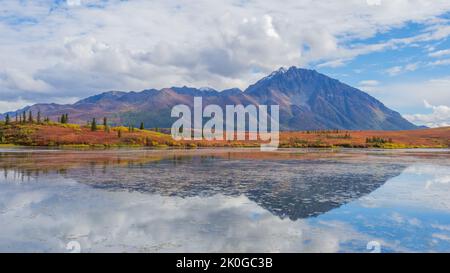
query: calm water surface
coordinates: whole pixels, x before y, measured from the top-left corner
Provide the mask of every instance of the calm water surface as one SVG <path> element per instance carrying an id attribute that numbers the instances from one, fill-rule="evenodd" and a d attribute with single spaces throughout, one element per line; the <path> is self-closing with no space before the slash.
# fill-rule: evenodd
<path id="1" fill-rule="evenodd" d="M 140 150 L 86 151 L 0 149 L 0 252 L 68 252 L 66 245 L 72 241 L 79 242 L 82 252 L 321 252 L 368 252 L 367 243 L 377 241 L 383 252 L 450 252 L 450 150 L 361 151 L 355 150 L 328 151 L 308 150 L 282 150 L 276 153 L 262 153 L 257 150 L 225 150 L 162 151 Z"/>

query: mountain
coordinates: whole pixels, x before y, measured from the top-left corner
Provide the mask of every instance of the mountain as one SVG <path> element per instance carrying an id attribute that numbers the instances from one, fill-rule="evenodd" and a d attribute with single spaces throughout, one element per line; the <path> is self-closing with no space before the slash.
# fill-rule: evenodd
<path id="1" fill-rule="evenodd" d="M 285 127 L 290 128 L 308 129 L 315 128 L 332 128 L 362 130 L 389 130 L 412 129 L 417 128 L 398 113 L 388 108 L 379 101 L 364 92 L 312 70 L 299 69 L 292 67 L 287 70 L 282 68 L 252 85 L 246 90 L 247 94 L 255 98 L 262 104 L 280 104 L 280 119 Z"/>
<path id="2" fill-rule="evenodd" d="M 43 116 L 48 116 L 54 121 L 63 113 L 69 113 L 70 122 L 85 123 L 95 117 L 99 119 L 105 116 L 114 124 L 133 124 L 137 126 L 142 120 L 148 128 L 159 127 L 170 127 L 175 119 L 170 117 L 170 113 L 173 106 L 179 104 L 193 105 L 193 96 L 203 96 L 203 105 L 216 104 L 223 106 L 230 104 L 251 104 L 280 105 L 280 129 L 285 130 L 342 129 L 357 130 L 397 130 L 416 129 L 417 127 L 403 118 L 400 114 L 388 108 L 380 102 L 366 93 L 320 73 L 316 71 L 292 67 L 288 69 L 281 68 L 248 87 L 245 91 L 238 89 L 228 89 L 220 92 L 210 88 L 172 87 L 159 90 L 153 89 L 144 90 L 140 92 L 129 92 L 111 91 L 86 98 L 75 103 L 66 105 L 50 104 L 38 104 L 8 113 L 13 117 L 18 113 L 25 111 L 41 112 Z"/>

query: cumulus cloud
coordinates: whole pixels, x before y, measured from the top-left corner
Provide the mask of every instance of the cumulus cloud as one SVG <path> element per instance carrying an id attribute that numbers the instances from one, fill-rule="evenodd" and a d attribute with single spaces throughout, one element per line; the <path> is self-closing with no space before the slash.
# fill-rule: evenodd
<path id="1" fill-rule="evenodd" d="M 387 106 L 400 111 L 403 113 L 409 113 L 411 114 L 418 113 L 420 109 L 424 109 L 424 99 L 432 105 L 440 105 L 444 102 L 450 102 L 450 77 L 443 77 L 441 78 L 436 78 L 428 80 L 420 80 L 410 81 L 406 83 L 395 83 L 381 84 L 377 86 L 373 86 L 370 90 L 365 90 L 375 97 L 381 99 Z"/>
<path id="2" fill-rule="evenodd" d="M 445 105 L 441 105 L 435 106 L 430 104 L 426 101 L 424 101 L 425 107 L 433 112 L 429 114 L 424 114 L 404 115 L 408 120 L 416 124 L 425 125 L 429 127 L 441 127 L 450 126 L 450 107 Z"/>
<path id="3" fill-rule="evenodd" d="M 17 98 L 19 99 L 8 101 L 4 101 L 0 100 L 0 109 L 2 109 L 4 111 L 14 111 L 24 106 L 25 105 L 30 105 L 34 102 L 31 101 L 27 101 L 20 98 Z"/>
<path id="4" fill-rule="evenodd" d="M 23 71 L 15 69 L 5 69 L 0 75 L 0 84 L 8 89 L 12 90 L 16 90 L 38 92 L 44 92 L 50 90 L 51 86 L 41 79 L 37 79 L 33 76 Z"/>
<path id="5" fill-rule="evenodd" d="M 32 101 L 46 101 L 60 97 L 82 97 L 106 90 L 137 90 L 147 88 L 159 88 L 177 85 L 210 86 L 219 89 L 233 87 L 244 87 L 281 66 L 321 64 L 321 67 L 337 67 L 360 55 L 406 46 L 413 43 L 443 39 L 450 35 L 450 27 L 438 19 L 440 15 L 450 10 L 450 3 L 446 1 L 435 1 L 432 6 L 420 0 L 406 1 L 297 1 L 288 1 L 282 4 L 274 3 L 223 1 L 219 4 L 203 0 L 190 3 L 175 1 L 130 1 L 68 0 L 64 3 L 45 0 L 35 1 L 9 1 L 1 5 L 0 33 L 2 37 L 0 48 L 0 62 L 7 65 L 7 71 L 0 71 L 0 100 L 14 100 L 10 94 Z M 379 43 L 359 44 L 350 42 L 373 37 L 378 33 L 401 27 L 411 21 L 428 26 L 424 32 L 412 37 L 393 39 Z M 417 11 L 413 13 L 402 12 L 411 9 Z"/>

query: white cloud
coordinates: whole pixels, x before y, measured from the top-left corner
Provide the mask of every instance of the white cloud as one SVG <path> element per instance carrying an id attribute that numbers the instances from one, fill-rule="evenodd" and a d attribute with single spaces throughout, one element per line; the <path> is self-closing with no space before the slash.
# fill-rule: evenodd
<path id="1" fill-rule="evenodd" d="M 14 111 L 20 108 L 21 108 L 25 105 L 30 105 L 34 104 L 30 101 L 23 100 L 21 99 L 16 99 L 18 100 L 8 101 L 4 101 L 0 100 L 0 109 L 1 109 L 6 112 L 9 111 Z"/>
<path id="2" fill-rule="evenodd" d="M 395 76 L 405 72 L 411 72 L 417 70 L 419 67 L 419 63 L 410 63 L 403 66 L 396 66 L 386 69 L 385 72 L 391 76 Z"/>
<path id="3" fill-rule="evenodd" d="M 348 60 L 341 59 L 337 59 L 337 60 L 328 61 L 317 65 L 317 67 L 321 68 L 324 67 L 329 67 L 333 68 L 345 66 L 348 61 Z"/>
<path id="4" fill-rule="evenodd" d="M 440 60 L 429 63 L 429 66 L 445 66 L 450 65 L 450 59 L 443 59 L 441 60 Z"/>
<path id="5" fill-rule="evenodd" d="M 267 37 L 268 36 L 275 38 L 280 38 L 279 34 L 278 34 L 273 25 L 273 20 L 271 16 L 267 15 L 265 15 L 264 18 L 265 23 L 264 26 Z"/>
<path id="6" fill-rule="evenodd" d="M 82 4 L 81 0 L 67 0 L 66 2 L 68 6 L 80 6 Z"/>
<path id="7" fill-rule="evenodd" d="M 380 84 L 380 82 L 376 80 L 363 80 L 365 81 L 360 81 L 359 84 L 361 86 L 376 86 Z"/>
<path id="8" fill-rule="evenodd" d="M 214 3 L 204 0 L 188 3 L 176 1 L 125 1 L 69 0 L 62 6 L 55 5 L 53 1 L 9 1 L 1 4 L 0 11 L 4 19 L 0 21 L 0 33 L 2 40 L 0 47 L 0 62 L 7 65 L 8 71 L 20 71 L 12 75 L 4 73 L 0 86 L 0 99 L 7 100 L 12 92 L 29 101 L 68 96 L 84 96 L 111 89 L 130 90 L 165 87 L 175 85 L 210 86 L 215 88 L 244 87 L 280 66 L 306 66 L 317 63 L 332 67 L 341 66 L 356 56 L 396 48 L 423 41 L 434 41 L 450 36 L 450 28 L 437 17 L 450 9 L 450 1 L 434 1 L 432 5 L 421 0 L 403 1 L 307 1 L 287 1 L 282 4 L 274 2 L 270 3 L 225 1 Z M 425 31 L 413 37 L 389 40 L 384 42 L 371 44 L 357 44 L 350 41 L 373 37 L 377 33 L 404 26 L 408 22 L 429 25 Z M 404 10 L 416 10 L 406 14 Z M 23 77 L 25 81 L 19 81 L 17 77 Z M 416 69 L 412 66 L 403 69 Z"/>
<path id="9" fill-rule="evenodd" d="M 0 73 L 0 84 L 8 89 L 13 90 L 31 91 L 35 92 L 44 93 L 52 88 L 44 80 L 36 79 L 31 75 L 23 71 L 18 70 L 14 69 L 7 69 Z"/>
<path id="10" fill-rule="evenodd" d="M 381 0 L 366 0 L 367 4 L 370 6 L 380 6 L 381 4 Z"/>
<path id="11" fill-rule="evenodd" d="M 395 76 L 401 73 L 403 69 L 401 66 L 396 66 L 392 67 L 388 69 L 386 69 L 386 72 L 391 76 Z"/>
<path id="12" fill-rule="evenodd" d="M 358 83 L 358 88 L 361 90 L 366 91 L 370 91 L 377 86 L 380 85 L 380 82 L 376 80 L 363 80 Z"/>
<path id="13" fill-rule="evenodd" d="M 407 64 L 404 68 L 405 71 L 414 71 L 418 69 L 419 65 L 419 63 L 409 63 L 411 64 Z"/>
<path id="14" fill-rule="evenodd" d="M 410 81 L 406 83 L 399 83 L 381 84 L 377 86 L 374 86 L 367 90 L 365 90 L 375 97 L 382 100 L 383 103 L 389 107 L 397 110 L 403 113 L 415 114 L 420 113 L 420 109 L 424 109 L 424 100 L 428 101 L 431 105 L 441 105 L 445 102 L 450 102 L 450 76 L 428 80 L 419 81 L 421 80 Z"/>
<path id="15" fill-rule="evenodd" d="M 448 177 L 450 167 L 446 164 L 448 159 L 444 159 L 443 164 L 421 163 L 414 164 L 406 168 L 401 175 L 394 178 L 388 181 L 380 188 L 369 195 L 361 198 L 358 202 L 361 202 L 363 206 L 370 207 L 387 208 L 400 207 L 418 208 L 422 210 L 443 211 L 448 211 L 450 208 L 450 196 L 448 195 L 449 187 L 448 183 L 437 182 Z M 417 221 L 411 221 L 407 221 L 415 225 Z"/>
<path id="16" fill-rule="evenodd" d="M 450 55 L 450 49 L 445 49 L 447 50 L 441 50 L 432 52 L 428 54 L 431 57 L 438 58 L 443 56 Z"/>
<path id="17" fill-rule="evenodd" d="M 429 114 L 421 114 L 405 115 L 404 117 L 410 121 L 416 124 L 425 125 L 429 127 L 441 127 L 450 126 L 450 107 L 445 105 L 434 106 L 430 104 L 426 101 L 424 101 L 425 107 L 433 111 Z"/>

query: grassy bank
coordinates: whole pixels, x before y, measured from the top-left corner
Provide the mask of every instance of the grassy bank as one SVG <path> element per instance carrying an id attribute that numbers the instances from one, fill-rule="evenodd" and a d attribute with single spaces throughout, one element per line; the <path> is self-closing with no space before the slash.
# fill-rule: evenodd
<path id="1" fill-rule="evenodd" d="M 100 125 L 94 130 L 89 126 L 85 126 L 74 124 L 65 124 L 52 122 L 42 123 L 24 123 L 12 122 L 6 125 L 3 121 L 0 125 L 0 147 L 29 146 L 38 146 L 57 147 L 71 149 L 92 149 L 145 147 L 193 149 L 200 147 L 234 147 L 238 148 L 259 147 L 260 141 L 174 141 L 169 134 L 150 130 L 143 130 L 125 127 L 105 127 Z M 402 149 L 411 148 L 448 148 L 450 144 L 450 127 L 407 131 L 361 131 L 327 130 L 292 132 L 280 132 L 280 148 L 331 148 L 335 147 L 358 148 Z"/>

